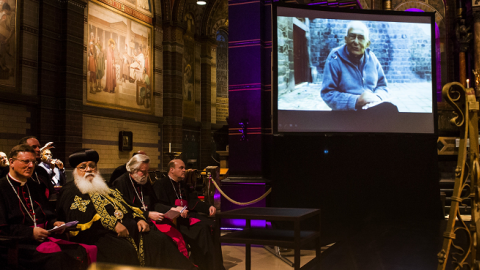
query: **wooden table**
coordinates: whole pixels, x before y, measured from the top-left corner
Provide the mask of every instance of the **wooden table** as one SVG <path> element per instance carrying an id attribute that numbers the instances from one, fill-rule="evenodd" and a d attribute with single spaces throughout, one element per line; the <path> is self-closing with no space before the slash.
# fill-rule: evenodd
<path id="1" fill-rule="evenodd" d="M 236 209 L 216 214 L 216 228 L 220 228 L 221 219 L 246 219 L 246 228 L 242 231 L 232 232 L 220 237 L 220 230 L 216 230 L 216 240 L 225 243 L 241 243 L 246 245 L 246 259 L 245 264 L 247 270 L 251 269 L 251 244 L 278 246 L 285 248 L 294 248 L 294 269 L 316 269 L 321 251 L 320 238 L 320 229 L 317 231 L 301 231 L 301 221 L 317 216 L 320 221 L 320 209 L 290 208 L 256 207 L 246 208 Z M 294 223 L 294 230 L 284 230 L 257 228 L 251 228 L 251 220 L 284 221 L 290 221 Z M 300 267 L 300 250 L 302 246 L 315 240 L 316 257 L 301 268 Z"/>

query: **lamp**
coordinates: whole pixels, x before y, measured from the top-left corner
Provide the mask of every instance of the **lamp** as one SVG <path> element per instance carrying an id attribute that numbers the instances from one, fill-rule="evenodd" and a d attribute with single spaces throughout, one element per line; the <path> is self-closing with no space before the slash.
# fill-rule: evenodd
<path id="1" fill-rule="evenodd" d="M 205 0 L 197 0 L 197 5 L 206 5 L 207 4 Z"/>

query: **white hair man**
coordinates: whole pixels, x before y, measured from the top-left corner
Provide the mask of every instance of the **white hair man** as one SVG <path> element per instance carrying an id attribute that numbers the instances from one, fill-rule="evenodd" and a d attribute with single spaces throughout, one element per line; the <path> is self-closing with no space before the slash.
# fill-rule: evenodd
<path id="1" fill-rule="evenodd" d="M 189 257 L 185 242 L 181 234 L 168 219 L 164 221 L 164 214 L 171 208 L 160 203 L 156 196 L 149 178 L 150 158 L 143 154 L 137 154 L 132 157 L 126 165 L 127 172 L 113 182 L 113 187 L 118 189 L 127 203 L 144 211 L 144 216 L 146 219 L 152 221 L 148 224 L 154 225 L 162 232 L 171 237 L 176 243 L 180 252 L 186 257 Z"/>
<path id="2" fill-rule="evenodd" d="M 348 24 L 345 38 L 345 44 L 332 50 L 328 56 L 324 69 L 324 77 L 322 82 L 321 97 L 332 110 L 344 110 L 357 111 L 362 109 L 366 109 L 368 104 L 372 105 L 387 100 L 388 96 L 387 81 L 382 67 L 375 54 L 371 51 L 369 47 L 371 43 L 367 26 L 363 22 L 357 21 L 353 21 Z"/>
<path id="3" fill-rule="evenodd" d="M 157 267 L 192 269 L 196 268 L 177 249 L 173 241 L 165 235 L 155 230 L 150 230 L 149 224 L 145 220 L 143 212 L 139 209 L 131 206 L 124 201 L 120 192 L 109 188 L 98 171 L 97 166 L 99 159 L 98 153 L 92 149 L 85 149 L 73 153 L 69 158 L 70 165 L 74 168 L 74 181 L 67 183 L 61 191 L 57 203 L 57 211 L 58 215 L 65 218 L 69 221 L 78 219 L 80 231 L 71 234 L 71 239 L 77 242 L 96 245 L 98 249 L 98 262 Z"/>
<path id="4" fill-rule="evenodd" d="M 185 240 L 191 246 L 191 257 L 198 266 L 203 269 L 223 269 L 223 261 L 220 243 L 214 243 L 212 234 L 213 220 L 207 218 L 199 213 L 211 216 L 215 215 L 216 211 L 215 207 L 199 200 L 196 193 L 185 184 L 185 165 L 183 161 L 179 159 L 174 159 L 168 163 L 168 176 L 156 181 L 153 186 L 155 192 L 160 202 L 175 211 L 181 211 L 185 205 L 189 207 L 181 213 L 177 220 L 177 228 L 182 234 Z"/>

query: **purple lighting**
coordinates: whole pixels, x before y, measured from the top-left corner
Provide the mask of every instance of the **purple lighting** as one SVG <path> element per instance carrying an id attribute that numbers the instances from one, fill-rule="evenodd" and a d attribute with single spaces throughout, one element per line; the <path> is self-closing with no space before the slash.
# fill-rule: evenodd
<path id="1" fill-rule="evenodd" d="M 246 226 L 246 220 L 244 219 L 225 219 L 226 223 L 235 228 L 242 228 Z M 265 228 L 267 225 L 265 220 L 251 220 L 251 227 L 254 228 Z"/>
<path id="2" fill-rule="evenodd" d="M 425 12 L 423 10 L 415 8 L 411 8 L 404 11 L 408 12 Z"/>
<path id="3" fill-rule="evenodd" d="M 221 195 L 219 191 L 217 190 L 215 190 L 214 199 L 215 200 L 219 200 L 221 197 Z"/>

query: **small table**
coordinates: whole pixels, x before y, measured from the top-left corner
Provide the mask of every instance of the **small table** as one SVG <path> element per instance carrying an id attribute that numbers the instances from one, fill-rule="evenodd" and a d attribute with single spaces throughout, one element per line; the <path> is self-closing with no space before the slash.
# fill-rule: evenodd
<path id="1" fill-rule="evenodd" d="M 317 231 L 301 231 L 301 222 L 316 215 L 320 221 L 320 209 L 290 208 L 255 207 L 236 209 L 216 214 L 216 228 L 220 228 L 220 223 L 222 218 L 231 219 L 246 219 L 246 228 L 242 231 L 232 232 L 220 237 L 220 229 L 216 230 L 216 240 L 225 243 L 242 243 L 246 245 L 246 260 L 245 264 L 247 270 L 251 270 L 251 244 L 278 246 L 294 249 L 294 269 L 316 269 L 321 252 L 320 237 L 320 229 Z M 251 228 L 251 219 L 256 220 L 281 221 L 289 221 L 294 222 L 294 230 L 284 230 L 255 228 Z M 300 267 L 300 250 L 302 246 L 315 240 L 316 257 L 301 268 Z"/>

